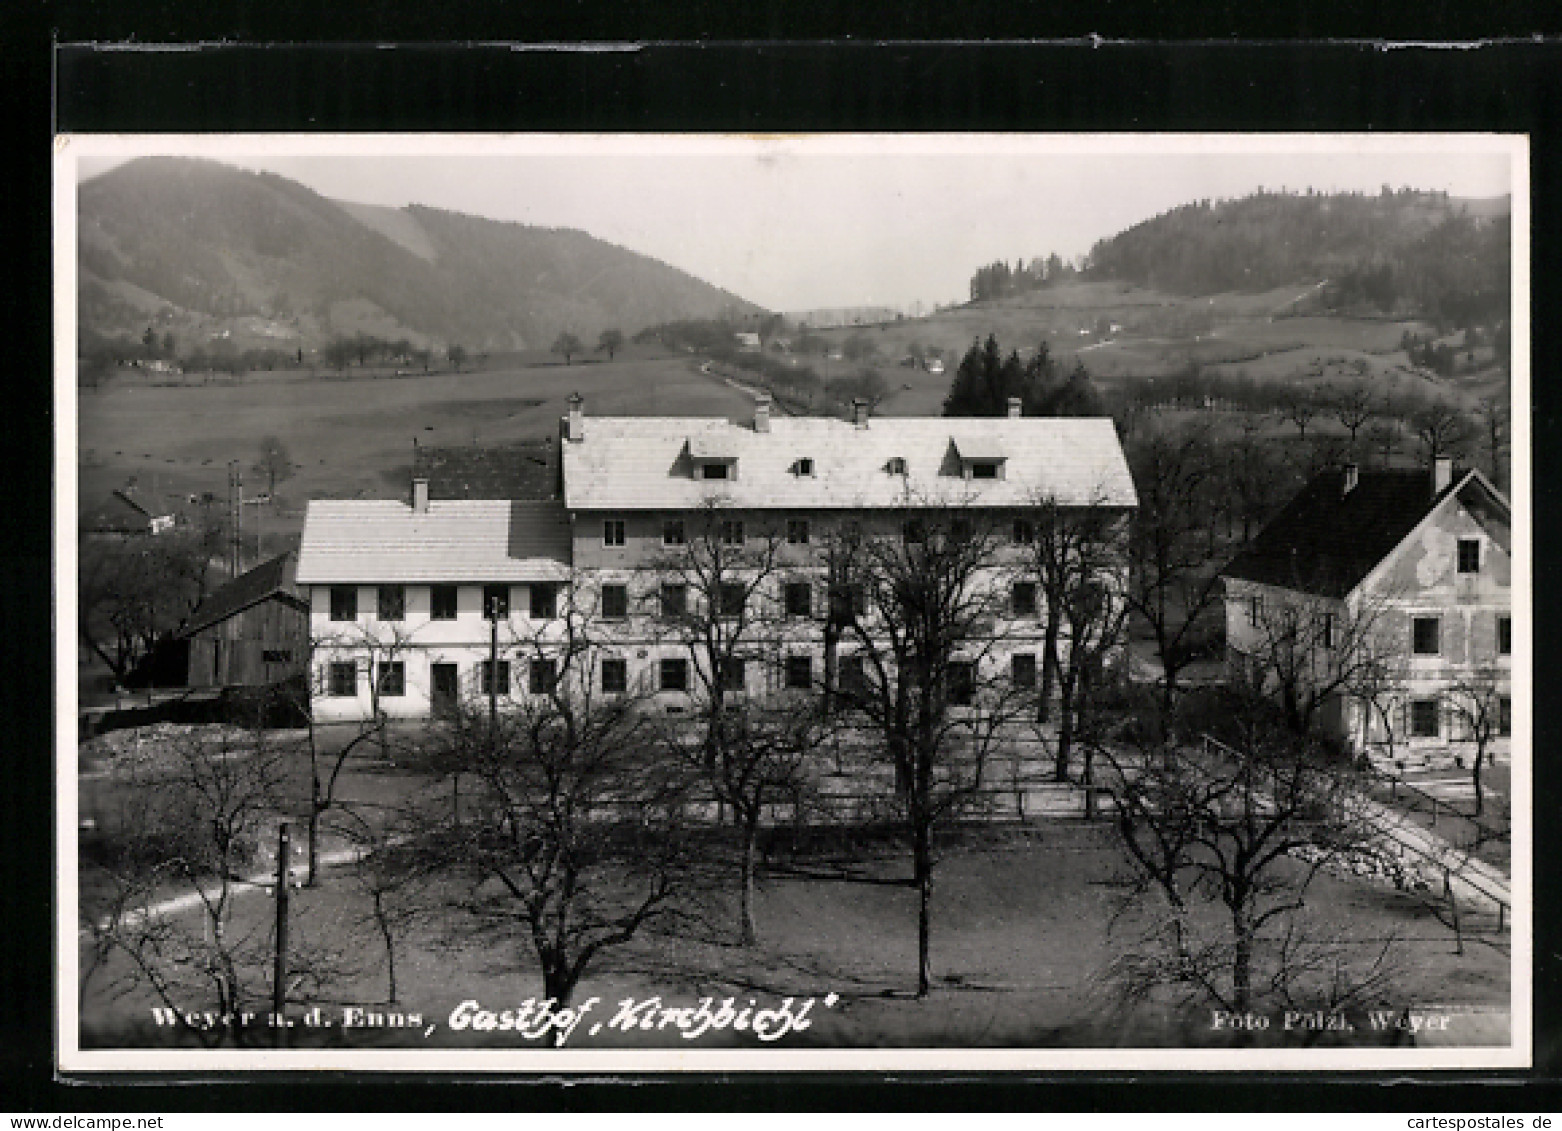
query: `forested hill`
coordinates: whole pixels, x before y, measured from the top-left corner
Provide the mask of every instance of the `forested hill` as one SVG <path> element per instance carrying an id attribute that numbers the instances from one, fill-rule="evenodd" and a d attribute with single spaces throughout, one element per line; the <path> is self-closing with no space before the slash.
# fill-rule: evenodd
<path id="1" fill-rule="evenodd" d="M 1321 283 L 1319 302 L 1341 312 L 1411 313 L 1459 326 L 1505 318 L 1509 303 L 1510 223 L 1508 199 L 1464 200 L 1437 193 L 1404 189 L 1375 195 L 1263 192 L 1239 199 L 1214 202 L 1206 199 L 1180 206 L 1094 244 L 1079 273 L 1083 278 L 1127 282 L 1171 293 L 1199 295 Z M 980 269 L 972 279 L 972 298 L 981 300 L 1043 287 L 1076 273 L 1053 257 L 1015 265 L 994 264 Z"/>
<path id="2" fill-rule="evenodd" d="M 218 339 L 309 349 L 358 333 L 477 349 L 544 348 L 566 329 L 589 341 L 609 327 L 630 335 L 645 326 L 667 321 L 755 311 L 753 305 L 664 263 L 572 230 L 539 228 L 423 208 L 388 209 L 338 203 L 280 176 L 245 171 L 209 161 L 149 157 L 128 163 L 80 186 L 79 298 L 83 339 L 139 338 L 150 326 L 192 345 Z"/>
<path id="3" fill-rule="evenodd" d="M 1097 243 L 1089 254 L 1085 273 L 1184 294 L 1207 294 L 1238 290 L 1263 290 L 1286 284 L 1330 281 L 1337 306 L 1367 305 L 1384 312 L 1406 309 L 1455 323 L 1486 320 L 1507 309 L 1510 265 L 1510 224 L 1506 200 L 1465 202 L 1440 194 L 1404 190 L 1377 195 L 1264 193 L 1212 204 L 1208 199 L 1180 207 Z"/>

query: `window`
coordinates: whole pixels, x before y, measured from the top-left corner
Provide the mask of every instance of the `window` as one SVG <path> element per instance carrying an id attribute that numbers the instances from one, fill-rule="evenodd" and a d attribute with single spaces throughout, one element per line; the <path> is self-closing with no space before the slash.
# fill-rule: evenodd
<path id="1" fill-rule="evenodd" d="M 812 687 L 813 679 L 811 657 L 806 655 L 794 655 L 786 658 L 785 665 L 785 685 L 788 689 L 807 690 Z"/>
<path id="2" fill-rule="evenodd" d="M 546 620 L 553 619 L 557 614 L 556 587 L 550 584 L 532 584 L 529 588 L 530 619 Z"/>
<path id="3" fill-rule="evenodd" d="M 293 654 L 291 649 L 263 649 L 262 654 L 263 663 L 291 663 Z"/>
<path id="4" fill-rule="evenodd" d="M 659 665 L 660 687 L 662 691 L 672 691 L 681 692 L 688 690 L 688 671 L 687 660 L 680 658 L 667 658 L 661 660 Z"/>
<path id="5" fill-rule="evenodd" d="M 971 463 L 971 478 L 976 479 L 996 479 L 998 475 L 998 464 L 991 462 L 982 461 Z"/>
<path id="6" fill-rule="evenodd" d="M 483 615 L 487 620 L 504 620 L 509 614 L 510 592 L 508 584 L 488 584 L 483 587 Z"/>
<path id="7" fill-rule="evenodd" d="M 1511 631 L 1511 616 L 1498 616 L 1497 621 L 1497 651 L 1499 655 L 1511 655 L 1512 650 Z"/>
<path id="8" fill-rule="evenodd" d="M 959 706 L 969 705 L 973 701 L 975 692 L 975 664 L 967 661 L 954 661 L 949 666 L 948 673 L 949 699 L 952 704 Z"/>
<path id="9" fill-rule="evenodd" d="M 722 543 L 729 546 L 742 546 L 745 540 L 744 525 L 741 520 L 724 520 L 720 527 L 720 535 Z"/>
<path id="10" fill-rule="evenodd" d="M 458 588 L 453 585 L 433 585 L 431 589 L 431 620 L 456 620 L 458 605 Z"/>
<path id="11" fill-rule="evenodd" d="M 702 477 L 706 480 L 724 480 L 729 477 L 727 464 L 716 462 L 707 462 L 702 465 L 701 470 Z"/>
<path id="12" fill-rule="evenodd" d="M 1034 582 L 1015 582 L 1012 587 L 1012 614 L 1017 617 L 1027 617 L 1036 615 L 1037 609 L 1037 588 Z"/>
<path id="13" fill-rule="evenodd" d="M 481 695 L 510 695 L 510 662 L 506 660 L 497 661 L 497 686 L 494 680 L 494 665 L 493 661 L 483 660 L 479 666 L 479 681 Z"/>
<path id="14" fill-rule="evenodd" d="M 609 658 L 601 660 L 601 689 L 606 694 L 624 694 L 627 690 L 627 661 L 623 659 Z"/>
<path id="15" fill-rule="evenodd" d="M 1034 654 L 1026 653 L 1012 655 L 1011 662 L 1011 679 L 1013 686 L 1019 689 L 1031 689 L 1035 687 L 1037 674 L 1037 662 Z"/>
<path id="16" fill-rule="evenodd" d="M 728 692 L 741 693 L 746 688 L 746 668 L 745 661 L 740 658 L 728 658 L 721 661 L 720 670 L 720 686 L 723 691 Z"/>
<path id="17" fill-rule="evenodd" d="M 864 608 L 863 586 L 856 584 L 842 584 L 831 587 L 829 599 L 831 619 L 841 623 L 849 623 L 861 616 Z"/>
<path id="18" fill-rule="evenodd" d="M 351 697 L 356 695 L 356 678 L 357 668 L 355 662 L 334 662 L 329 664 L 328 671 L 329 695 L 336 697 Z"/>
<path id="19" fill-rule="evenodd" d="M 741 617 L 744 611 L 746 588 L 742 583 L 721 582 L 718 589 L 718 615 L 727 618 Z"/>
<path id="20" fill-rule="evenodd" d="M 789 519 L 787 525 L 787 540 L 790 545 L 807 545 L 810 541 L 810 525 L 807 519 Z"/>
<path id="21" fill-rule="evenodd" d="M 892 457 L 887 463 L 886 468 L 887 474 L 903 476 L 907 475 L 907 465 L 906 460 L 902 457 Z"/>
<path id="22" fill-rule="evenodd" d="M 1248 622 L 1250 626 L 1257 627 L 1261 625 L 1263 617 L 1263 598 L 1255 593 L 1248 598 Z"/>
<path id="23" fill-rule="evenodd" d="M 1480 566 L 1480 541 L 1476 539 L 1459 539 L 1457 545 L 1457 569 L 1460 574 L 1478 573 Z"/>
<path id="24" fill-rule="evenodd" d="M 685 529 L 683 520 L 679 519 L 664 520 L 662 539 L 664 546 L 680 546 L 686 543 Z"/>
<path id="25" fill-rule="evenodd" d="M 557 679 L 555 661 L 551 659 L 532 659 L 529 664 L 528 681 L 529 692 L 534 695 L 550 694 L 553 690 Z"/>
<path id="26" fill-rule="evenodd" d="M 788 617 L 810 617 L 812 612 L 812 592 L 810 583 L 803 581 L 801 582 L 788 582 L 784 589 L 785 612 Z"/>
<path id="27" fill-rule="evenodd" d="M 405 664 L 400 661 L 378 663 L 378 696 L 383 697 L 403 697 L 405 693 Z"/>
<path id="28" fill-rule="evenodd" d="M 357 588 L 352 586 L 332 586 L 330 590 L 330 620 L 335 621 L 352 621 L 357 619 Z"/>
<path id="29" fill-rule="evenodd" d="M 814 463 L 812 459 L 808 457 L 801 457 L 794 463 L 795 473 L 800 476 L 812 476 L 814 473 Z"/>
<path id="30" fill-rule="evenodd" d="M 1016 518 L 1013 523 L 1011 534 L 1011 542 L 1017 545 L 1031 545 L 1034 540 L 1034 529 L 1030 521 Z"/>
<path id="31" fill-rule="evenodd" d="M 1498 735 L 1504 737 L 1511 737 L 1512 727 L 1512 702 L 1510 697 L 1504 696 L 1498 699 Z"/>
<path id="32" fill-rule="evenodd" d="M 378 587 L 377 596 L 377 618 L 383 622 L 397 622 L 405 619 L 405 587 L 400 585 L 383 585 Z"/>
<path id="33" fill-rule="evenodd" d="M 919 544 L 926 541 L 926 531 L 924 523 L 918 519 L 908 519 L 903 524 L 903 541 L 908 544 Z"/>
<path id="34" fill-rule="evenodd" d="M 1435 738 L 1439 736 L 1439 702 L 1435 699 L 1412 700 L 1411 711 L 1410 732 L 1412 737 Z"/>
<path id="35" fill-rule="evenodd" d="M 662 616 L 670 618 L 681 617 L 685 615 L 687 610 L 687 585 L 679 583 L 664 583 L 661 587 L 660 603 Z"/>
<path id="36" fill-rule="evenodd" d="M 1412 622 L 1413 634 L 1413 654 L 1418 655 L 1440 655 L 1440 620 L 1435 617 L 1415 617 Z"/>
<path id="37" fill-rule="evenodd" d="M 625 545 L 625 524 L 623 520 L 605 520 L 603 524 L 603 545 L 610 547 L 621 547 Z"/>
<path id="38" fill-rule="evenodd" d="M 628 614 L 628 599 L 627 586 L 620 584 L 606 584 L 601 587 L 601 615 L 608 619 L 625 619 Z"/>
<path id="39" fill-rule="evenodd" d="M 868 690 L 865 661 L 861 655 L 841 656 L 839 667 L 839 687 L 842 693 L 852 696 L 860 696 L 866 694 Z"/>

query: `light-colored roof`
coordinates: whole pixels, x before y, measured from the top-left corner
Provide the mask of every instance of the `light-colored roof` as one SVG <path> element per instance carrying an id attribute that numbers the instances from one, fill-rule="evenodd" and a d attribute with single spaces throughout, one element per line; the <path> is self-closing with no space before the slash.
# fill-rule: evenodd
<path id="1" fill-rule="evenodd" d="M 566 580 L 569 574 L 570 532 L 565 512 L 559 502 L 464 500 L 431 501 L 426 513 L 415 513 L 407 503 L 388 500 L 312 500 L 308 504 L 296 575 L 299 584 L 433 582 L 437 583 Z"/>
<path id="2" fill-rule="evenodd" d="M 1049 497 L 1064 505 L 1136 506 L 1137 499 L 1129 469 L 1110 418 L 874 418 L 865 429 L 840 419 L 773 417 L 767 434 L 722 419 L 589 417 L 583 441 L 563 443 L 565 503 L 570 509 L 692 509 L 713 498 L 743 508 L 871 508 L 950 505 L 965 502 L 986 506 L 1025 506 Z M 695 479 L 689 453 L 699 437 L 699 450 L 728 450 L 738 459 L 736 479 L 712 481 Z M 1007 458 L 1005 479 L 964 480 L 959 453 L 971 450 L 1001 450 Z M 813 459 L 813 475 L 804 477 L 791 471 L 800 457 Z M 894 457 L 906 460 L 905 476 L 887 471 Z"/>

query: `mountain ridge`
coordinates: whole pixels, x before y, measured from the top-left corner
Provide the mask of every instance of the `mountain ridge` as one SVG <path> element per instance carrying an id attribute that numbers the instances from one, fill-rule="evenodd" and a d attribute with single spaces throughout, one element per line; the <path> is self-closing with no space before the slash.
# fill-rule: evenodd
<path id="1" fill-rule="evenodd" d="M 679 318 L 757 312 L 758 307 L 681 269 L 573 229 L 544 228 L 477 217 L 416 204 L 399 209 L 334 200 L 286 178 L 199 159 L 142 157 L 85 182 L 79 188 L 78 298 L 82 340 L 140 338 L 147 329 L 196 348 L 216 340 L 308 350 L 361 333 L 433 347 L 460 344 L 468 350 L 545 348 L 564 330 L 590 341 L 610 327 L 631 335 L 646 326 Z"/>

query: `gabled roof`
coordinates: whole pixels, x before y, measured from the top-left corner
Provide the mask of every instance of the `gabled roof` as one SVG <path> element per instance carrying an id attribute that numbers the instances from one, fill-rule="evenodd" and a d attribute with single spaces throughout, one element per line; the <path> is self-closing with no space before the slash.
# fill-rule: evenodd
<path id="1" fill-rule="evenodd" d="M 229 618 L 261 601 L 280 594 L 302 610 L 308 606 L 299 595 L 295 579 L 297 551 L 289 551 L 250 570 L 216 589 L 203 600 L 179 634 L 189 636 Z"/>
<path id="2" fill-rule="evenodd" d="M 1431 472 L 1426 469 L 1360 470 L 1357 486 L 1344 493 L 1345 471 L 1331 470 L 1317 474 L 1223 571 L 1225 577 L 1262 583 L 1334 598 L 1346 597 L 1435 509 L 1451 496 L 1469 494 L 1483 506 L 1497 510 L 1507 522 L 1508 505 L 1477 471 L 1453 474 L 1450 487 L 1434 495 Z"/>
<path id="3" fill-rule="evenodd" d="M 848 421 L 805 417 L 772 417 L 767 433 L 722 419 L 587 417 L 582 440 L 562 443 L 566 505 L 571 509 L 693 509 L 714 498 L 733 506 L 761 509 L 875 508 L 948 505 L 964 502 L 987 506 L 1025 506 L 1049 497 L 1065 505 L 1136 506 L 1133 480 L 1110 418 L 874 418 L 862 429 Z M 963 478 L 957 447 L 1002 452 L 1008 457 L 1005 479 L 972 481 Z M 736 479 L 709 481 L 694 478 L 689 452 L 727 452 L 739 461 Z M 813 460 L 813 475 L 798 475 L 793 470 L 801 457 Z M 890 461 L 898 456 L 906 461 L 906 475 L 889 474 Z"/>
<path id="4" fill-rule="evenodd" d="M 170 516 L 173 510 L 160 498 L 117 488 L 95 505 L 83 511 L 79 517 L 79 529 L 92 533 L 143 534 L 151 531 L 154 518 Z"/>
<path id="5" fill-rule="evenodd" d="M 427 512 L 417 513 L 408 503 L 388 500 L 313 500 L 308 503 L 296 577 L 300 584 L 429 582 L 433 583 L 565 580 L 569 576 L 570 530 L 562 505 L 555 501 L 465 500 L 431 500 Z"/>
<path id="6" fill-rule="evenodd" d="M 415 448 L 412 477 L 429 480 L 429 497 L 433 500 L 470 499 L 551 499 L 556 493 L 557 447 L 553 442 L 541 440 L 491 447 L 420 447 Z"/>

